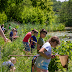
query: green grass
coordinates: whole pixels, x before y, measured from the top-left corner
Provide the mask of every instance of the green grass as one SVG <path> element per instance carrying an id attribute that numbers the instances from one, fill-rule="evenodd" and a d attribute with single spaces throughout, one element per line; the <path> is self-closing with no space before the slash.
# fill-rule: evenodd
<path id="1" fill-rule="evenodd" d="M 24 49 L 22 41 L 27 32 L 31 31 L 33 29 L 37 29 L 39 31 L 43 28 L 44 28 L 48 31 L 54 31 L 50 29 L 50 26 L 40 25 L 32 25 L 30 24 L 26 25 L 28 24 L 23 24 L 19 25 L 13 22 L 10 22 L 5 24 L 6 26 L 10 23 L 13 29 L 13 27 L 16 27 L 18 31 L 19 38 L 14 41 L 10 43 L 5 43 L 3 39 L 0 37 L 0 41 L 1 53 L 2 59 L 0 61 L 0 65 L 3 64 L 1 63 L 10 59 L 11 58 L 7 56 L 11 55 L 25 55 L 24 51 L 23 53 L 23 47 Z M 16 71 L 14 72 L 31 72 L 31 61 L 33 57 L 16 57 L 17 61 L 16 65 L 15 63 Z M 57 52 L 62 55 L 63 54 L 64 55 L 65 54 L 69 55 L 69 61 L 70 59 L 69 68 L 69 72 L 71 72 L 72 70 L 71 65 L 72 67 L 72 63 L 71 58 L 72 54 L 71 49 L 72 49 L 72 45 L 70 41 L 67 42 L 61 41 L 61 45 L 59 46 L 55 49 L 52 50 L 55 52 Z M 62 72 L 62 71 L 66 72 L 64 68 L 62 67 L 60 62 L 56 62 L 59 61 L 59 58 L 57 58 L 53 61 L 50 62 L 52 62 L 56 65 L 53 65 L 53 68 L 49 67 L 51 72 L 51 70 L 53 70 L 57 69 L 58 71 L 56 72 Z M 35 48 L 32 54 L 32 55 L 36 55 L 37 53 L 36 48 Z M 48 36 L 48 35 L 43 39 L 46 41 L 52 36 Z M 7 37 L 9 37 L 9 35 L 10 29 L 6 34 Z M 38 39 L 40 35 L 38 33 L 37 39 Z M 52 27 L 53 29 L 53 26 Z M 51 65 L 52 67 L 52 64 Z M 58 68 L 55 68 L 56 67 Z"/>

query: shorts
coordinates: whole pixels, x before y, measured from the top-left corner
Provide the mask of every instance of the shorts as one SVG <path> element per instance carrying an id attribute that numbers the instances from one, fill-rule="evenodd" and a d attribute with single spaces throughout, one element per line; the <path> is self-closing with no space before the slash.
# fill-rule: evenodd
<path id="1" fill-rule="evenodd" d="M 25 51 L 30 51 L 29 43 L 27 42 L 23 42 L 25 49 Z"/>
<path id="2" fill-rule="evenodd" d="M 49 63 L 44 61 L 45 60 L 41 60 L 39 57 L 36 59 L 35 66 L 41 69 L 48 70 L 48 67 Z"/>

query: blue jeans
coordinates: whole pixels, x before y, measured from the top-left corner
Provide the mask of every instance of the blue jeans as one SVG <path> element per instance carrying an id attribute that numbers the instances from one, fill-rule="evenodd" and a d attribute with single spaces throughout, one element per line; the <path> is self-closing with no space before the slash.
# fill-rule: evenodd
<path id="1" fill-rule="evenodd" d="M 23 42 L 25 50 L 26 51 L 30 51 L 29 43 L 27 42 Z"/>

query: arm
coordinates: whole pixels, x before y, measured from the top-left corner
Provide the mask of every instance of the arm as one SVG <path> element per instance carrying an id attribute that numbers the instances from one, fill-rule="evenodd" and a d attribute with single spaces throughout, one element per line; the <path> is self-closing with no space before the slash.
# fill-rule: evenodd
<path id="1" fill-rule="evenodd" d="M 39 51 L 39 54 L 45 58 L 48 59 L 52 58 L 51 57 L 50 53 L 48 56 L 44 53 L 46 50 L 45 48 L 41 48 Z"/>
<path id="2" fill-rule="evenodd" d="M 41 45 L 37 44 L 37 54 L 39 52 Z"/>
<path id="3" fill-rule="evenodd" d="M 30 42 L 31 46 L 33 42 L 33 38 L 31 36 L 31 44 Z"/>
<path id="4" fill-rule="evenodd" d="M 10 70 L 11 72 L 15 72 L 16 68 L 13 66 L 12 65 Z"/>

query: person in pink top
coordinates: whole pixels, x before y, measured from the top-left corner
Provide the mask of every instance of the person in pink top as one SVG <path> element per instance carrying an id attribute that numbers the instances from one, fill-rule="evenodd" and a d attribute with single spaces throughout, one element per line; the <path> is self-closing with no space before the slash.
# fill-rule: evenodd
<path id="1" fill-rule="evenodd" d="M 23 48 L 23 51 L 25 51 L 29 52 L 30 50 L 31 45 L 28 40 L 31 38 L 32 34 L 34 34 L 35 29 L 31 30 L 33 31 L 27 33 L 24 38 L 23 41 L 24 46 L 25 50 Z"/>

